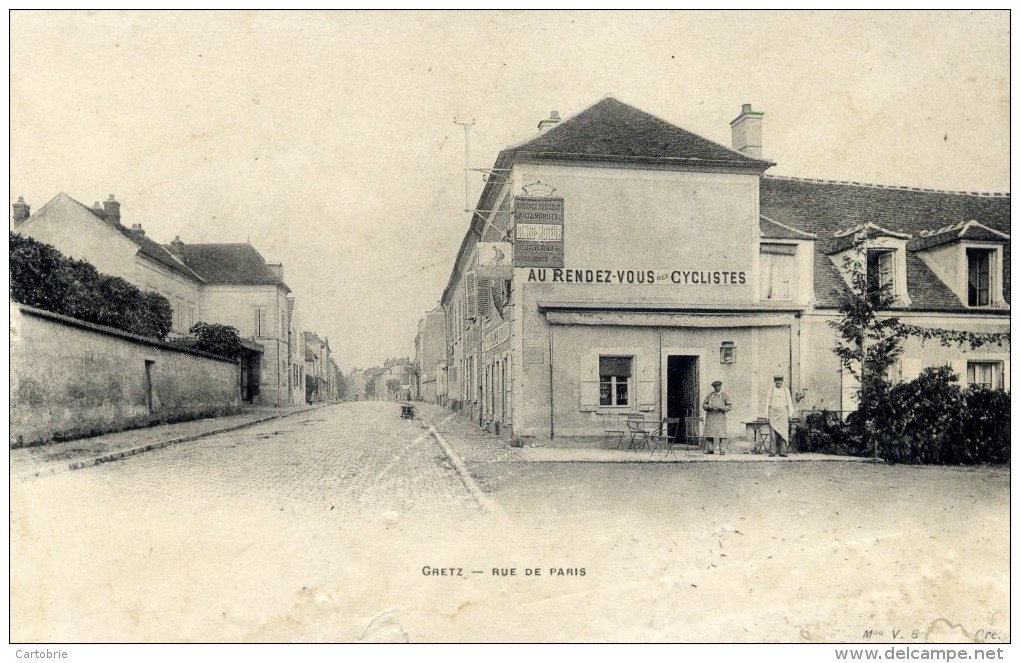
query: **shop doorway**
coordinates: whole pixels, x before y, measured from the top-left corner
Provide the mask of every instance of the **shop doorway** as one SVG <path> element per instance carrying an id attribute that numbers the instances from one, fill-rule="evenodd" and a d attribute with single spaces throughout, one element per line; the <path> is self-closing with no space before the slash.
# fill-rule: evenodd
<path id="1" fill-rule="evenodd" d="M 679 426 L 681 431 L 685 430 L 684 426 L 688 417 L 698 417 L 700 400 L 698 366 L 698 356 L 688 355 L 667 355 L 666 413 L 666 417 L 679 419 Z M 677 434 L 675 426 L 671 426 L 669 432 L 671 437 Z"/>

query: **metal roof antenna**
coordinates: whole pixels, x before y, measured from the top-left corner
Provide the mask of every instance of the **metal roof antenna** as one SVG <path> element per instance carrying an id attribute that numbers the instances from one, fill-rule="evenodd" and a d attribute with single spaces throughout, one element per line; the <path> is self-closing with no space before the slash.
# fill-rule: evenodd
<path id="1" fill-rule="evenodd" d="M 475 124 L 476 119 L 472 119 L 470 122 L 462 122 L 454 118 L 454 123 L 464 127 L 465 145 L 465 164 L 464 168 L 465 188 L 465 204 L 464 211 L 468 213 L 472 213 L 472 207 L 470 201 L 470 184 L 469 180 L 470 174 L 470 127 Z"/>

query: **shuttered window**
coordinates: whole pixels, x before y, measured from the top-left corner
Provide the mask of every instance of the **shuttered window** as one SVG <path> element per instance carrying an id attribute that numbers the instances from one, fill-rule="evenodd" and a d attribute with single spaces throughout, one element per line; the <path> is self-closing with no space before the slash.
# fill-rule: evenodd
<path id="1" fill-rule="evenodd" d="M 599 356 L 599 403 L 603 406 L 625 406 L 629 404 L 630 395 L 629 390 L 633 367 L 633 357 L 611 356 Z"/>
<path id="2" fill-rule="evenodd" d="M 263 307 L 253 307 L 253 337 L 260 337 L 269 330 L 266 329 L 266 309 Z"/>
<path id="3" fill-rule="evenodd" d="M 467 319 L 473 320 L 477 318 L 478 308 L 477 302 L 478 300 L 478 288 L 476 275 L 473 273 L 468 273 L 465 277 L 466 315 Z"/>
<path id="4" fill-rule="evenodd" d="M 761 278 L 760 276 L 761 296 L 762 300 L 789 301 L 793 299 L 794 293 L 796 258 L 797 245 L 781 244 L 762 244 L 760 250 Z"/>
<path id="5" fill-rule="evenodd" d="M 991 272 L 992 250 L 980 249 L 967 249 L 968 271 L 968 306 L 989 306 L 991 302 Z"/>
<path id="6" fill-rule="evenodd" d="M 488 316 L 491 306 L 492 295 L 491 290 L 491 281 L 487 278 L 477 278 L 478 298 L 478 310 L 479 316 Z"/>

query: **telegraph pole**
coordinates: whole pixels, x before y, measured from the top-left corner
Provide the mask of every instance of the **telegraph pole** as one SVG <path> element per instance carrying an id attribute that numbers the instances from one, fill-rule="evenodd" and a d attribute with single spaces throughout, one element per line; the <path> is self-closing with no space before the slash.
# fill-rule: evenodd
<path id="1" fill-rule="evenodd" d="M 464 130 L 465 144 L 465 164 L 464 169 L 465 191 L 465 204 L 464 211 L 469 213 L 473 211 L 470 201 L 469 181 L 470 169 L 470 127 L 474 125 L 477 120 L 473 119 L 469 122 L 464 122 L 458 121 L 455 117 L 454 123 L 458 125 L 463 126 Z"/>

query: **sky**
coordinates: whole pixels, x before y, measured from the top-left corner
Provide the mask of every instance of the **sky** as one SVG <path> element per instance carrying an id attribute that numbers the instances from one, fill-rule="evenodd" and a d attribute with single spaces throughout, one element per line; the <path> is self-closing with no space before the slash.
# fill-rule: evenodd
<path id="1" fill-rule="evenodd" d="M 995 12 L 476 12 L 251 12 L 13 11 L 10 26 L 11 99 L 10 200 L 22 195 L 35 210 L 61 191 L 88 205 L 115 193 L 126 225 L 140 223 L 157 242 L 249 242 L 270 262 L 281 261 L 305 328 L 326 336 L 343 371 L 380 364 L 386 357 L 413 356 L 418 320 L 440 300 L 470 218 L 465 211 L 464 130 L 453 121 L 471 121 L 471 167 L 491 167 L 499 150 L 537 134 L 537 123 L 555 109 L 565 118 L 609 95 L 723 145 L 731 144 L 729 124 L 744 102 L 765 113 L 763 156 L 777 163 L 770 174 L 971 191 L 1009 191 L 1009 13 Z M 483 184 L 480 173 L 472 174 L 468 194 L 474 205 Z"/>

